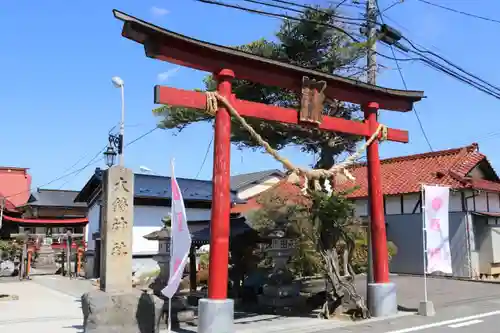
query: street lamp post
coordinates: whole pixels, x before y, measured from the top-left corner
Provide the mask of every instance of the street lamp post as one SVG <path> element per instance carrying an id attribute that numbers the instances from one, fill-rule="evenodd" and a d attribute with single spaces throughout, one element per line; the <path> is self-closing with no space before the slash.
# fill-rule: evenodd
<path id="1" fill-rule="evenodd" d="M 120 142 L 118 146 L 121 147 L 118 149 L 119 161 L 119 165 L 122 166 L 124 165 L 123 149 L 124 131 L 125 112 L 124 89 L 124 82 L 120 77 L 116 76 L 115 75 L 112 79 L 113 84 L 116 88 L 120 88 L 121 92 L 121 118 L 120 125 L 119 138 Z"/>

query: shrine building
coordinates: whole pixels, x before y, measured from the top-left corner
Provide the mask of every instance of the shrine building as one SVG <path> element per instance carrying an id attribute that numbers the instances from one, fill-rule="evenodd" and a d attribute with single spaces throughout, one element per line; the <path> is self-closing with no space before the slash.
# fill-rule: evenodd
<path id="1" fill-rule="evenodd" d="M 476 277 L 480 275 L 500 274 L 500 179 L 485 155 L 480 152 L 478 144 L 474 143 L 468 146 L 426 153 L 391 158 L 381 160 L 381 171 L 385 218 L 388 240 L 394 242 L 398 249 L 397 254 L 390 263 L 390 272 L 397 273 L 420 274 L 423 270 L 422 237 L 421 186 L 424 184 L 450 186 L 449 218 L 450 244 L 452 257 L 453 275 L 459 277 Z M 367 168 L 364 162 L 348 168 L 355 178 L 355 182 L 344 182 L 335 185 L 338 189 L 346 190 L 357 186 L 356 190 L 349 194 L 354 203 L 356 216 L 368 219 L 368 193 Z M 247 203 L 234 206 L 232 212 L 244 213 L 258 207 L 258 196 L 248 199 Z M 283 180 L 273 187 L 288 195 L 298 195 L 299 188 Z"/>
<path id="2" fill-rule="evenodd" d="M 85 204 L 74 202 L 77 192 L 57 189 L 39 189 L 31 192 L 31 178 L 27 168 L 9 167 L 0 167 L 0 199 L 6 200 L 0 230 L 0 238 L 9 239 L 16 234 L 27 234 L 45 244 L 57 246 L 60 242 L 59 238 L 68 231 L 72 232 L 74 236 L 83 235 L 88 221 L 86 217 L 87 213 L 87 208 Z"/>

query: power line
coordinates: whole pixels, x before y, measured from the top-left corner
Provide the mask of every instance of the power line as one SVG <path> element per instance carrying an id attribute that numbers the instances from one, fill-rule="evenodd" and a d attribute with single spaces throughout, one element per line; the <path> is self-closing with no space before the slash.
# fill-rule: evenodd
<path id="1" fill-rule="evenodd" d="M 299 4 L 288 1 L 282 0 L 268 0 L 277 3 L 294 6 L 305 10 L 309 10 L 329 15 L 333 17 L 342 19 L 347 20 L 356 21 L 365 23 L 367 19 L 363 18 L 354 18 L 335 14 L 335 10 L 331 11 L 325 10 L 308 5 Z M 304 13 L 303 11 L 283 6 L 271 4 L 265 2 L 254 0 L 241 0 L 243 1 L 252 3 L 256 3 L 272 7 L 281 9 L 288 10 L 299 13 Z M 344 5 L 341 2 L 340 5 Z"/>
<path id="2" fill-rule="evenodd" d="M 416 0 L 425 4 L 439 8 L 459 14 L 474 18 L 483 20 L 495 23 L 500 23 L 500 20 L 495 19 L 482 16 L 462 11 L 431 2 L 426 0 Z"/>
<path id="3" fill-rule="evenodd" d="M 346 35 L 355 42 L 360 43 L 361 41 L 348 32 L 346 30 L 334 25 L 307 19 L 294 17 L 289 15 L 279 14 L 248 8 L 237 5 L 232 5 L 218 1 L 208 0 L 197 0 L 197 1 L 214 5 L 241 10 L 261 15 L 290 20 L 301 22 L 305 22 L 318 25 L 330 27 Z M 500 99 L 500 95 L 488 88 L 450 69 L 423 55 L 417 51 L 412 51 L 420 56 L 419 60 L 425 63 L 435 69 L 450 76 L 470 85 L 471 86 L 489 95 Z M 393 60 L 397 59 L 376 52 L 381 56 Z M 401 45 L 399 46 L 405 48 L 405 47 Z M 409 51 L 407 48 L 405 51 Z"/>
<path id="4" fill-rule="evenodd" d="M 418 44 L 412 41 L 408 37 L 401 36 L 401 38 L 407 41 L 414 50 L 411 50 L 399 43 L 397 51 L 411 52 L 421 57 L 419 59 L 425 65 L 465 83 L 487 94 L 496 98 L 499 98 L 500 87 L 494 85 L 474 74 L 457 65 L 451 61 L 436 53 L 422 46 L 417 47 Z M 474 82 L 474 81 L 449 68 L 447 68 L 442 64 L 421 53 L 429 54 L 435 57 L 456 69 L 482 83 Z M 398 23 L 386 16 L 386 18 L 394 22 L 399 25 Z M 385 18 L 381 16 L 382 22 Z M 487 87 L 488 86 L 494 89 L 493 90 Z M 409 30 L 401 26 L 405 30 Z"/>
<path id="5" fill-rule="evenodd" d="M 416 51 L 423 53 L 427 53 L 432 55 L 436 57 L 450 65 L 455 68 L 468 75 L 493 88 L 497 90 L 500 90 L 500 88 L 484 80 L 468 71 L 457 65 L 453 63 L 449 60 L 432 51 L 425 49 L 421 49 L 416 46 L 415 45 L 412 41 L 407 38 L 403 36 L 402 38 L 408 42 Z M 422 56 L 421 54 L 418 55 Z"/>
<path id="6" fill-rule="evenodd" d="M 125 145 L 125 147 L 129 146 L 140 140 L 146 136 L 150 134 L 158 129 L 157 125 L 156 127 L 155 127 L 148 131 L 143 134 L 130 142 Z"/>
<path id="7" fill-rule="evenodd" d="M 380 10 L 379 8 L 379 13 L 381 14 L 388 11 L 389 10 L 395 6 L 404 2 L 404 0 L 397 0 L 390 5 L 381 11 Z"/>
<path id="8" fill-rule="evenodd" d="M 210 150 L 211 147 L 214 139 L 214 137 L 213 135 L 209 143 L 204 157 L 201 165 L 195 177 L 195 179 L 198 179 L 198 177 L 200 174 L 205 164 L 209 154 Z"/>
<path id="9" fill-rule="evenodd" d="M 195 0 L 199 2 L 220 6 L 223 7 L 236 9 L 260 15 L 272 17 L 277 18 L 290 20 L 298 22 L 305 22 L 318 25 L 329 27 L 333 29 L 338 31 L 347 36 L 353 41 L 357 43 L 361 43 L 362 41 L 354 36 L 354 33 L 347 32 L 346 30 L 337 26 L 316 21 L 312 20 L 298 18 L 284 14 L 279 14 L 258 10 L 245 7 L 237 5 L 233 5 L 225 3 L 219 1 L 207 0 Z M 377 54 L 391 60 L 395 60 L 389 56 L 377 52 Z M 413 60 L 411 59 L 397 59 L 403 61 L 408 61 Z M 421 60 L 419 59 L 413 59 L 414 60 Z"/>
<path id="10" fill-rule="evenodd" d="M 249 8 L 238 5 L 234 5 L 212 0 L 195 0 L 199 2 L 220 6 L 223 7 L 236 9 L 260 15 L 290 20 L 295 21 L 300 21 L 309 23 L 314 24 L 326 26 L 330 27 L 346 35 L 354 41 L 360 42 L 353 35 L 353 34 L 348 32 L 342 28 L 334 25 L 329 24 L 325 24 L 313 20 L 303 19 L 299 19 L 299 18 L 284 14 L 278 14 L 270 12 L 259 10 Z"/>
<path id="11" fill-rule="evenodd" d="M 97 160 L 93 161 L 99 154 L 103 152 L 104 149 L 102 149 L 95 155 L 96 156 L 92 159 L 83 167 L 58 177 L 44 184 L 35 187 L 31 187 L 30 189 L 13 194 L 5 197 L 7 199 L 24 193 L 33 191 L 35 189 L 47 186 L 58 181 L 79 173 L 90 166 L 94 165 L 98 163 L 104 159 L 103 155 Z M 146 136 L 155 131 L 159 127 L 155 127 L 133 140 L 126 144 L 125 147 L 127 147 L 135 143 Z"/>
<path id="12" fill-rule="evenodd" d="M 77 173 L 73 176 L 76 177 L 92 163 L 95 159 L 99 157 L 99 155 L 103 153 L 107 146 L 106 144 L 101 150 L 96 153 L 92 158 L 83 168 L 79 169 Z M 60 189 L 66 185 L 72 179 L 69 179 L 59 186 L 59 190 Z M 68 171 L 69 170 L 65 170 L 63 173 L 63 174 Z M 75 166 L 76 164 L 72 165 Z"/>
<path id="13" fill-rule="evenodd" d="M 311 7 L 301 5 L 301 7 L 307 8 L 305 9 L 308 10 L 314 10 L 329 15 L 338 19 L 343 19 L 341 20 L 336 20 L 341 23 L 354 25 L 358 26 L 360 25 L 359 21 L 365 21 L 362 19 L 358 19 L 335 15 L 332 14 L 327 12 L 328 11 L 317 10 Z M 304 12 L 298 9 L 288 7 L 280 5 L 272 4 L 267 2 L 255 0 L 242 0 L 240 1 L 256 4 L 258 4 L 273 8 L 281 9 L 301 14 Z M 359 22 L 354 22 L 344 21 L 342 20 L 350 20 L 357 21 Z M 276 2 L 280 2 L 282 1 L 273 0 Z"/>
<path id="14" fill-rule="evenodd" d="M 77 165 L 90 154 L 86 154 L 79 159 L 73 165 L 66 169 L 62 172 L 64 174 L 75 167 Z M 88 163 L 92 162 L 94 159 L 98 157 L 100 153 L 101 153 L 106 149 L 107 145 L 105 145 Z M 65 186 L 65 185 L 71 181 L 71 179 L 69 179 L 60 185 L 58 189 L 60 189 Z M 118 123 L 111 127 L 108 132 L 111 133 L 111 132 L 118 124 Z M 80 174 L 78 173 L 74 176 L 76 177 Z"/>
<path id="15" fill-rule="evenodd" d="M 427 143 L 431 151 L 434 151 L 429 139 L 424 128 L 423 124 L 417 111 L 414 105 L 413 106 L 413 110 L 420 128 L 425 140 Z M 403 84 L 405 88 L 405 90 L 408 90 L 408 87 L 398 60 L 394 60 L 401 79 Z M 382 23 L 384 23 L 384 19 L 380 11 L 379 7 L 378 0 L 375 0 L 376 5 L 379 11 L 379 15 L 381 19 Z M 395 54 L 394 47 L 390 44 L 390 48 L 393 55 L 394 59 L 397 59 Z"/>

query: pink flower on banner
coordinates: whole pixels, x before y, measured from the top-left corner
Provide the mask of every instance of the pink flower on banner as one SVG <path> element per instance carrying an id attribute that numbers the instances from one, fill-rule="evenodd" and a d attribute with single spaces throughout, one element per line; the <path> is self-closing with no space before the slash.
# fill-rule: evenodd
<path id="1" fill-rule="evenodd" d="M 439 256 L 441 251 L 441 249 L 439 248 L 433 248 L 435 249 L 430 249 L 429 252 L 431 258 L 437 256 Z"/>
<path id="2" fill-rule="evenodd" d="M 182 261 L 181 260 L 177 258 L 176 260 L 175 258 L 174 267 L 174 272 L 177 271 Z"/>
<path id="3" fill-rule="evenodd" d="M 432 208 L 436 211 L 440 209 L 442 205 L 442 199 L 439 197 L 437 197 L 432 200 Z"/>
<path id="4" fill-rule="evenodd" d="M 172 182 L 172 186 L 173 200 L 180 200 L 180 193 L 179 188 L 177 182 Z"/>
<path id="5" fill-rule="evenodd" d="M 182 212 L 178 212 L 177 215 L 177 223 L 178 231 L 183 231 L 183 214 Z"/>
<path id="6" fill-rule="evenodd" d="M 436 218 L 432 219 L 431 218 L 431 222 L 430 229 L 435 231 L 439 231 L 441 229 L 440 224 L 440 219 Z"/>

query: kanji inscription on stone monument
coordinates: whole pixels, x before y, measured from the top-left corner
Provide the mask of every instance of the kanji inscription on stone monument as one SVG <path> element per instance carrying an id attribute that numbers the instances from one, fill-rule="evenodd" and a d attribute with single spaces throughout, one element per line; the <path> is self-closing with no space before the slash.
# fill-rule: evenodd
<path id="1" fill-rule="evenodd" d="M 110 292 L 124 292 L 132 289 L 132 239 L 133 217 L 133 174 L 131 170 L 119 166 L 115 166 L 108 169 L 105 173 L 103 184 L 103 199 L 106 204 L 103 211 L 103 221 L 101 233 L 103 249 L 101 267 L 101 274 L 100 285 L 102 290 Z"/>

